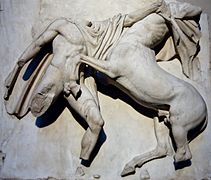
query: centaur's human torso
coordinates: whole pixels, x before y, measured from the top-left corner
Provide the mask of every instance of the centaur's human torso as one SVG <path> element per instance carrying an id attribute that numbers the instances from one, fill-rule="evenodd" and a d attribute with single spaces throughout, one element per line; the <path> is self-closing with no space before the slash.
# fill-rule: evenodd
<path id="1" fill-rule="evenodd" d="M 166 24 L 166 20 L 160 15 L 155 13 L 153 13 L 143 19 L 144 20 L 139 21 L 132 26 L 132 28 L 129 28 L 126 32 L 126 33 L 121 40 L 121 43 L 125 43 L 125 42 L 129 43 L 133 43 L 137 41 L 141 43 L 143 45 L 152 49 L 159 44 L 160 44 L 169 31 L 169 30 Z"/>
<path id="2" fill-rule="evenodd" d="M 136 101 L 143 105 L 151 108 L 162 109 L 163 105 L 168 104 L 176 93 L 176 89 L 180 92 L 180 87 L 184 87 L 184 84 L 189 85 L 163 70 L 158 65 L 155 58 L 155 53 L 153 49 L 156 46 L 161 43 L 169 31 L 164 18 L 161 15 L 153 13 L 142 20 L 136 23 L 130 28 L 125 32 L 113 50 L 111 55 L 108 59 L 117 71 L 120 72 L 120 76 L 116 79 L 117 85 L 121 89 L 132 96 Z M 189 91 L 195 91 L 195 88 L 190 87 Z"/>

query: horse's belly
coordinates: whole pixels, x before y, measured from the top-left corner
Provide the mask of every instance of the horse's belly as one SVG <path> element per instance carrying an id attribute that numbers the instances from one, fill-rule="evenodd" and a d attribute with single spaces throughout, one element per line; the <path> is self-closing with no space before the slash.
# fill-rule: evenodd
<path id="1" fill-rule="evenodd" d="M 134 77 L 135 78 L 126 77 L 122 77 L 117 80 L 118 84 L 121 84 L 120 88 L 126 93 L 130 96 L 141 105 L 151 108 L 156 108 L 165 104 L 165 105 L 169 104 L 171 100 L 175 93 L 176 93 L 174 88 L 168 77 L 164 76 L 159 76 L 162 74 L 152 74 L 157 72 L 152 71 L 148 71 L 144 73 L 146 74 L 144 75 L 140 73 L 136 73 L 139 71 L 136 71 Z"/>
<path id="2" fill-rule="evenodd" d="M 126 88 L 131 95 L 137 101 L 141 104 L 148 107 L 150 106 L 168 104 L 168 106 L 176 93 L 177 95 L 177 87 L 179 87 L 183 86 L 183 81 L 180 80 L 170 74 L 166 72 L 162 69 L 156 63 L 150 63 L 146 60 L 145 60 L 134 63 L 137 67 L 130 66 L 128 63 L 127 70 L 130 73 L 126 75 L 124 78 L 117 81 Z M 132 59 L 131 62 L 135 61 L 135 59 Z"/>

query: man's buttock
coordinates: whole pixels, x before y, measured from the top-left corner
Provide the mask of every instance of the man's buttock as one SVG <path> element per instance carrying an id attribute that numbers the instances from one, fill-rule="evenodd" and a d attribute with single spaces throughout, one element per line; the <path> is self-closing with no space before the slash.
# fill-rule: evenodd
<path id="1" fill-rule="evenodd" d="M 168 28 L 165 21 L 163 17 L 157 14 L 153 13 L 142 20 L 136 23 L 130 28 L 126 31 L 122 40 L 124 41 L 124 40 L 132 42 L 133 41 L 139 42 L 146 46 L 146 47 L 153 48 L 159 44 L 164 38 L 168 32 Z"/>

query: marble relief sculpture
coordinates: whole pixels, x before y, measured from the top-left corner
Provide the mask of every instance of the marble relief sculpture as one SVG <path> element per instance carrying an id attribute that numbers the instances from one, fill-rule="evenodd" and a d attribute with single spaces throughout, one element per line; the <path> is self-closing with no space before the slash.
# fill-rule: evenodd
<path id="1" fill-rule="evenodd" d="M 193 69 L 200 66 L 197 56 L 199 51 L 200 28 L 199 23 L 201 9 L 186 3 L 175 2 L 167 2 L 160 0 L 153 3 L 149 3 L 134 12 L 124 15 L 119 14 L 110 19 L 100 22 L 60 18 L 55 20 L 31 43 L 18 60 L 14 68 L 5 81 L 6 91 L 4 98 L 8 113 L 20 118 L 24 117 L 30 110 L 35 117 L 41 116 L 57 100 L 58 96 L 62 94 L 72 108 L 76 110 L 86 121 L 88 126 L 81 143 L 81 159 L 88 160 L 95 146 L 104 123 L 100 110 L 95 79 L 96 70 L 105 74 L 109 77 L 108 82 L 122 90 L 134 100 L 141 105 L 154 110 L 156 113 L 154 117 L 154 125 L 157 142 L 157 147 L 152 151 L 133 158 L 124 168 L 122 176 L 135 172 L 135 167 L 140 167 L 145 163 L 156 158 L 167 156 L 175 150 L 174 158 L 176 163 L 192 159 L 192 155 L 188 143 L 206 127 L 207 121 L 207 111 L 205 102 L 197 90 L 190 84 L 168 73 L 158 66 L 157 61 L 167 61 L 176 57 L 180 60 L 183 72 L 188 78 L 192 78 L 194 74 Z M 50 47 L 40 61 L 36 58 L 40 51 Z M 22 89 L 22 93 L 17 97 L 16 92 Z M 88 74 L 86 70 L 92 68 Z M 169 137 L 171 132 L 173 140 Z M 173 149 L 172 143 L 176 146 Z"/>

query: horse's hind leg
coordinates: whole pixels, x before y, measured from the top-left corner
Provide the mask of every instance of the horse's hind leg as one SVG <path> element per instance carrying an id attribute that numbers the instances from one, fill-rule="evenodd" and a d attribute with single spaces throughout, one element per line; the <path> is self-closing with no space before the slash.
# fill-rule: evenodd
<path id="1" fill-rule="evenodd" d="M 151 151 L 137 156 L 133 158 L 130 162 L 126 164 L 121 174 L 121 176 L 125 176 L 129 174 L 134 173 L 136 167 L 140 167 L 147 162 L 151 161 L 151 160 L 167 156 L 173 154 L 173 149 L 172 149 L 169 135 L 169 131 L 168 127 L 163 123 L 165 122 L 159 122 L 158 116 L 157 118 L 156 116 L 154 119 L 154 126 L 155 134 L 157 142 L 157 145 L 155 149 Z"/>
<path id="2" fill-rule="evenodd" d="M 188 131 L 186 130 L 184 126 L 183 126 L 178 123 L 172 123 L 171 129 L 172 127 L 172 133 L 176 146 L 176 152 L 174 157 L 175 161 L 175 162 L 179 162 L 191 159 L 192 157 L 188 143 L 187 135 Z M 172 116 L 171 118 L 170 116 L 170 121 L 174 122 L 174 119 L 178 119 L 178 117 Z"/>

